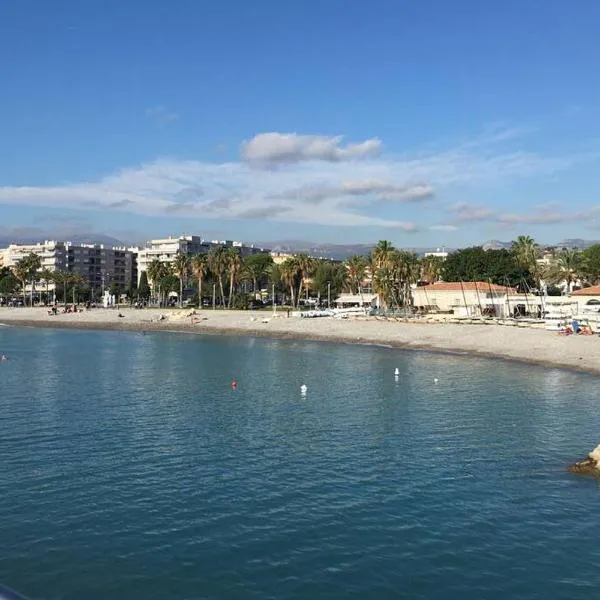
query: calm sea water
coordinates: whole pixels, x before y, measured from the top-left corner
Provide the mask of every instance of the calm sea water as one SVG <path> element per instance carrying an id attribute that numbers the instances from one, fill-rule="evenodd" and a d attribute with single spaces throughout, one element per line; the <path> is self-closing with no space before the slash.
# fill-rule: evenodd
<path id="1" fill-rule="evenodd" d="M 594 480 L 571 477 L 564 468 L 600 442 L 600 402 L 597 377 L 494 361 L 366 347 L 237 338 L 115 332 L 85 332 L 0 328 L 0 348 L 11 360 L 0 365 L 0 581 L 28 595 L 49 600 L 255 599 L 504 599 L 593 598 L 600 588 L 600 488 Z M 240 384 L 234 392 L 228 385 L 234 376 Z M 309 387 L 305 398 L 298 391 L 303 382 Z"/>

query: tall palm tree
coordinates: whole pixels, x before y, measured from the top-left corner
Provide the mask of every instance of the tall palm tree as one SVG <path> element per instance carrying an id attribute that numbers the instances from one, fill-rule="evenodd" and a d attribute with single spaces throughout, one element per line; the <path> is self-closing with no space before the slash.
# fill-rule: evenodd
<path id="1" fill-rule="evenodd" d="M 581 254 L 575 250 L 569 249 L 563 249 L 557 254 L 555 262 L 548 267 L 546 275 L 549 281 L 555 284 L 559 284 L 565 281 L 567 294 L 571 291 L 572 284 L 579 279 L 581 264 Z"/>
<path id="2" fill-rule="evenodd" d="M 229 278 L 229 287 L 228 308 L 232 309 L 234 287 L 238 281 L 242 265 L 241 257 L 238 249 L 233 247 L 228 249 L 226 254 L 227 258 L 227 266 Z"/>
<path id="3" fill-rule="evenodd" d="M 290 289 L 291 302 L 292 306 L 296 306 L 295 299 L 295 292 L 298 278 L 301 277 L 301 271 L 295 258 L 293 257 L 287 259 L 279 265 L 279 271 L 283 284 Z"/>
<path id="4" fill-rule="evenodd" d="M 167 275 L 169 270 L 166 264 L 156 259 L 154 259 L 148 264 L 147 269 L 147 277 L 151 284 L 152 288 L 152 295 L 155 296 L 158 288 L 158 294 L 159 303 L 160 301 L 160 289 L 159 282 Z"/>
<path id="5" fill-rule="evenodd" d="M 83 276 L 80 273 L 72 272 L 67 274 L 67 281 L 72 287 L 72 294 L 73 304 L 76 305 L 76 294 L 77 286 L 84 284 L 85 280 Z"/>
<path id="6" fill-rule="evenodd" d="M 358 255 L 350 256 L 346 261 L 346 267 L 349 279 L 355 290 L 357 289 L 360 296 L 362 307 L 364 304 L 362 282 L 366 276 L 367 264 L 365 257 Z"/>
<path id="7" fill-rule="evenodd" d="M 183 291 L 185 280 L 186 280 L 190 270 L 190 258 L 185 254 L 178 251 L 173 261 L 173 269 L 179 280 L 179 307 L 182 308 L 183 304 Z"/>
<path id="8" fill-rule="evenodd" d="M 43 268 L 39 273 L 40 280 L 44 282 L 45 286 L 46 298 L 46 302 L 49 302 L 49 284 L 54 282 L 54 272 L 47 268 Z"/>
<path id="9" fill-rule="evenodd" d="M 305 288 L 307 301 L 309 288 L 308 285 L 308 280 L 315 268 L 315 260 L 306 253 L 300 253 L 295 255 L 295 259 L 297 266 L 300 271 L 301 275 L 300 288 L 299 286 L 297 301 L 298 305 L 302 293 L 303 285 Z"/>
<path id="10" fill-rule="evenodd" d="M 512 242 L 511 249 L 517 263 L 521 268 L 528 269 L 531 271 L 535 264 L 539 254 L 539 246 L 530 236 L 520 235 Z"/>
<path id="11" fill-rule="evenodd" d="M 24 258 L 18 260 L 12 268 L 13 274 L 18 281 L 20 282 L 21 286 L 21 291 L 23 299 L 23 303 L 26 304 L 26 287 L 29 276 L 30 271 L 28 263 L 25 256 Z"/>
<path id="12" fill-rule="evenodd" d="M 434 283 L 440 280 L 443 266 L 443 260 L 438 256 L 424 256 L 421 262 L 420 269 L 420 277 L 422 281 L 426 281 L 428 283 Z"/>
<path id="13" fill-rule="evenodd" d="M 392 265 L 393 253 L 396 251 L 392 243 L 386 240 L 380 240 L 370 254 L 370 266 L 373 292 L 377 294 L 381 305 L 386 309 L 392 300 L 393 284 L 393 274 Z"/>
<path id="14" fill-rule="evenodd" d="M 210 270 L 215 278 L 216 276 L 219 286 L 221 297 L 222 306 L 225 307 L 225 300 L 223 280 L 228 267 L 227 251 L 225 247 L 220 245 L 212 248 L 209 252 L 207 258 L 207 263 Z"/>
<path id="15" fill-rule="evenodd" d="M 42 266 L 41 257 L 37 254 L 31 253 L 26 257 L 29 271 L 29 278 L 31 282 L 30 299 L 30 305 L 33 306 L 33 297 L 34 293 L 35 283 L 38 277 L 38 273 Z"/>
<path id="16" fill-rule="evenodd" d="M 199 308 L 202 309 L 202 286 L 204 277 L 208 274 L 208 259 L 207 254 L 201 253 L 193 256 L 191 260 L 191 270 L 193 274 L 198 280 L 198 286 Z"/>

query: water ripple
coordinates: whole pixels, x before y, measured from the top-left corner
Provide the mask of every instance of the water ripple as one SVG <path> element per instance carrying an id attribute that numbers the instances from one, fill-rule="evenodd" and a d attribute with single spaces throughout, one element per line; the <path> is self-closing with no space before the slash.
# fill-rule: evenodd
<path id="1" fill-rule="evenodd" d="M 565 464 L 598 442 L 597 379 L 565 372 L 464 357 L 410 353 L 378 347 L 169 335 L 140 335 L 120 332 L 41 331 L 3 328 L 0 337 L 13 360 L 1 369 L 0 428 L 0 537 L 0 579 L 30 595 L 51 600 L 276 598 L 280 600 L 356 598 L 590 598 L 600 582 L 595 565 L 600 557 L 596 542 L 598 483 L 572 478 L 564 470 Z M 235 393 L 227 386 L 233 375 L 240 381 Z M 301 382 L 310 385 L 306 398 L 298 394 Z"/>

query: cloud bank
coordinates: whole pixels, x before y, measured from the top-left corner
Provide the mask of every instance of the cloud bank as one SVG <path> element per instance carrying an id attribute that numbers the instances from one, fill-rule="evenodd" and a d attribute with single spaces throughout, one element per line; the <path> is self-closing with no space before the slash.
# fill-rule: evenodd
<path id="1" fill-rule="evenodd" d="M 409 155 L 385 155 L 377 138 L 345 144 L 343 137 L 270 132 L 259 134 L 241 144 L 239 161 L 209 162 L 163 159 L 118 171 L 97 181 L 87 181 L 52 187 L 0 187 L 0 203 L 23 206 L 60 207 L 116 211 L 161 217 L 174 215 L 198 219 L 256 219 L 278 222 L 334 226 L 364 226 L 387 227 L 412 232 L 420 228 L 441 231 L 452 231 L 470 222 L 492 222 L 507 225 L 560 222 L 564 215 L 555 209 L 539 210 L 531 215 L 505 214 L 488 207 L 461 203 L 444 208 L 440 199 L 448 188 L 494 184 L 566 170 L 577 162 L 590 159 L 587 155 L 547 156 L 531 152 L 509 152 L 502 148 L 508 136 L 498 133 L 450 148 Z"/>

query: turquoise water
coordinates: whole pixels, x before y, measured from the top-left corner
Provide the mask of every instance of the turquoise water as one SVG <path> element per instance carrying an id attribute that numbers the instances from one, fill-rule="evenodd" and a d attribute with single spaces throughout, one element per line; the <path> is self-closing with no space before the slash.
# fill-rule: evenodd
<path id="1" fill-rule="evenodd" d="M 48 600 L 255 599 L 418 599 L 593 598 L 600 584 L 600 490 L 596 481 L 567 474 L 564 467 L 600 442 L 599 378 L 496 361 L 367 347 L 221 337 L 0 328 L 0 350 L 11 358 L 0 366 L 0 581 L 30 596 Z M 228 385 L 234 376 L 240 385 L 233 392 Z M 298 391 L 303 382 L 309 386 L 305 398 Z"/>

